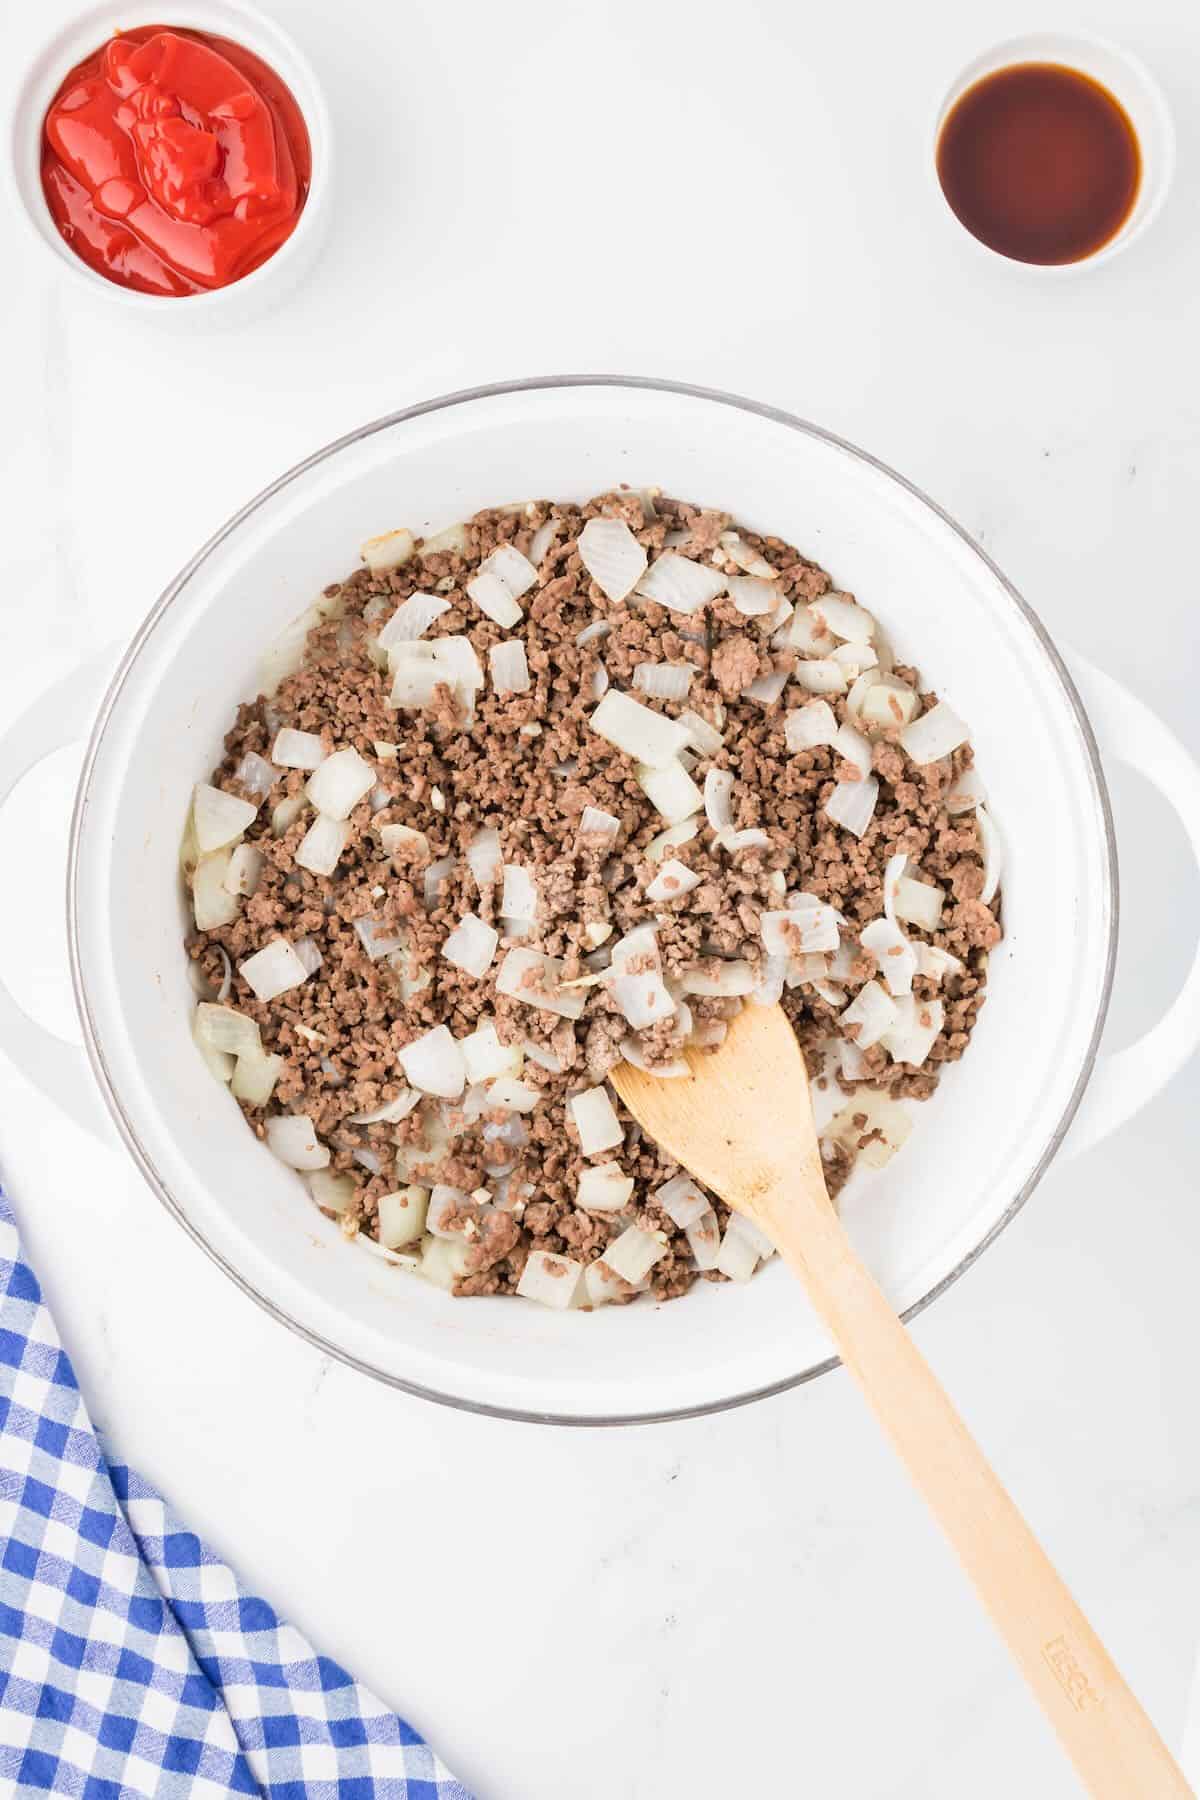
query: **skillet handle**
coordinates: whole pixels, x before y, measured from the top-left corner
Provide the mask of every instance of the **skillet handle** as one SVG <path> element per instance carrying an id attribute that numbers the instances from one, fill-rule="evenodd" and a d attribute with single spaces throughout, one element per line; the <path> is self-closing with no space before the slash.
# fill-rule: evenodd
<path id="1" fill-rule="evenodd" d="M 41 695 L 0 734 L 0 809 L 20 780 L 52 752 L 85 736 L 98 700 L 114 669 L 119 647 L 111 644 Z M 0 978 L 0 1048 L 29 1081 L 85 1131 L 108 1141 L 111 1128 L 81 1046 L 51 1032 L 27 1015 Z"/>
<path id="2" fill-rule="evenodd" d="M 1156 1024 L 1126 1049 L 1100 1056 L 1059 1156 L 1074 1156 L 1092 1147 L 1143 1108 L 1184 1064 L 1200 1044 L 1200 948 L 1198 944 L 1175 1000 Z M 1068 657 L 1069 667 L 1095 729 L 1103 756 L 1121 760 L 1146 777 L 1169 803 L 1187 834 L 1196 860 L 1200 865 L 1200 767 L 1168 727 L 1137 697 L 1074 651 Z"/>

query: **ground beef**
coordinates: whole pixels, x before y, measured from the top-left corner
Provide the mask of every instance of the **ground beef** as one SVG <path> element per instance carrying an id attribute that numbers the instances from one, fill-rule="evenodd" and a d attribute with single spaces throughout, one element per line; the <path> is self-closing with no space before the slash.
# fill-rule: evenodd
<path id="1" fill-rule="evenodd" d="M 760 917 L 800 891 L 839 909 L 846 959 L 836 976 L 791 963 L 781 1001 L 822 1084 L 923 1099 L 966 1046 L 984 996 L 988 951 L 1000 940 L 999 895 L 984 903 L 984 850 L 973 810 L 950 811 L 946 797 L 972 761 L 969 745 L 931 766 L 914 765 L 899 742 L 899 724 L 873 730 L 874 817 L 858 839 L 823 812 L 837 780 L 861 776 L 831 745 L 789 751 L 785 719 L 812 697 L 790 682 L 771 705 L 744 696 L 756 677 L 795 666 L 785 615 L 830 590 L 829 576 L 784 541 L 743 530 L 731 541 L 727 514 L 621 490 L 581 507 L 544 502 L 477 514 L 456 547 L 412 558 L 383 575 L 360 569 L 328 590 L 312 617 L 300 661 L 275 689 L 240 707 L 212 783 L 261 805 L 243 840 L 263 856 L 257 884 L 229 923 L 191 934 L 188 951 L 215 988 L 232 964 L 229 1005 L 257 1022 L 265 1050 L 281 1059 L 271 1100 L 242 1108 L 260 1137 L 272 1112 L 304 1112 L 355 1189 L 342 1225 L 373 1236 L 381 1197 L 411 1183 L 452 1187 L 462 1198 L 439 1222 L 467 1246 L 457 1294 L 512 1294 L 533 1250 L 593 1263 L 631 1223 L 662 1234 L 665 1248 L 647 1283 L 660 1300 L 681 1295 L 699 1275 L 686 1238 L 651 1197 L 677 1171 L 612 1097 L 625 1134 L 620 1147 L 584 1159 L 565 1107 L 570 1095 L 604 1080 L 632 1033 L 603 980 L 580 987 L 585 1009 L 575 1023 L 496 991 L 506 951 L 523 946 L 563 961 L 562 980 L 590 983 L 623 933 L 651 922 L 668 985 L 739 959 L 769 981 Z M 644 662 L 687 664 L 694 672 L 684 702 L 645 701 L 670 718 L 689 710 L 721 733 L 721 747 L 687 757 L 698 785 L 713 768 L 733 775 L 732 830 L 767 834 L 732 849 L 707 826 L 653 855 L 665 822 L 647 798 L 634 763 L 587 724 L 605 681 L 640 698 L 635 671 Z M 500 697 L 489 679 L 470 704 L 459 687 L 441 682 L 420 710 L 389 707 L 391 678 L 375 638 L 404 599 L 430 593 L 448 604 L 423 641 L 466 635 L 486 671 L 491 650 L 508 636 L 465 593 L 481 562 L 502 543 L 528 554 L 539 533 L 538 583 L 520 598 L 530 690 Z M 907 934 L 958 959 L 947 975 L 915 977 L 917 1015 L 940 1001 L 944 1025 L 920 1067 L 893 1060 L 881 1043 L 864 1049 L 853 1080 L 833 1051 L 856 1034 L 837 1015 L 878 969 L 856 932 L 883 912 L 883 870 L 899 850 L 909 855 L 909 872 L 945 893 L 939 928 Z M 777 609 L 746 617 L 726 595 L 685 616 L 635 596 L 613 605 L 586 572 L 577 543 L 586 521 L 600 515 L 625 520 L 652 559 L 667 549 L 740 576 L 748 550 L 771 566 Z M 405 1093 L 398 1052 L 439 1023 L 461 1040 L 488 1019 L 505 1045 L 529 1045 L 520 1079 L 540 1094 L 532 1113 L 506 1115 L 472 1093 L 450 1104 L 425 1099 L 399 1123 L 354 1121 Z M 314 813 L 303 796 L 308 773 L 280 768 L 268 795 L 255 792 L 246 756 L 268 758 L 282 726 L 319 734 L 326 753 L 351 746 L 374 767 L 379 785 L 353 809 L 334 875 L 315 876 L 295 860 Z M 473 874 L 467 847 L 487 827 L 499 833 L 503 861 L 529 869 L 538 889 L 538 920 L 527 936 L 501 915 L 500 878 Z M 274 938 L 308 941 L 323 960 L 307 981 L 265 1004 L 256 999 L 238 965 Z M 442 945 L 468 911 L 502 934 L 488 974 L 476 980 L 443 958 Z M 635 1185 L 621 1214 L 590 1212 L 575 1204 L 582 1168 L 614 1159 Z M 682 1011 L 637 1035 L 638 1052 L 653 1065 L 678 1057 L 687 1015 Z M 691 993 L 689 1025 L 715 1045 L 741 1000 Z M 700 878 L 691 889 L 652 903 L 645 893 L 667 855 Z M 835 1194 L 853 1168 L 854 1150 L 825 1142 L 827 1184 Z M 616 839 L 578 829 L 589 805 L 618 820 Z M 386 855 L 379 833 L 389 824 L 424 834 Z M 355 925 L 363 920 L 394 946 L 373 961 Z M 850 718 L 845 694 L 828 699 L 840 725 Z M 579 634 L 599 619 L 609 628 L 580 645 Z M 614 1279 L 614 1298 L 634 1299 L 636 1290 Z M 894 670 L 920 692 L 916 669 Z"/>

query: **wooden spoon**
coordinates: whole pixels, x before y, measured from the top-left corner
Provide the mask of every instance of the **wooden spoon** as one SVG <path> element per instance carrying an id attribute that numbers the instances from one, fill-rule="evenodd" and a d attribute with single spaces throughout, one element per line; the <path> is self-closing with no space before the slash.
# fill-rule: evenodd
<path id="1" fill-rule="evenodd" d="M 1193 1795 L 1183 1775 L 852 1245 L 827 1196 L 803 1055 L 781 1008 L 745 1006 L 717 1052 L 688 1054 L 691 1078 L 657 1079 L 623 1063 L 609 1077 L 631 1113 L 672 1158 L 767 1234 L 801 1282 L 852 1375 L 954 1549 L 1087 1788 L 1102 1800 L 1162 1800 Z"/>

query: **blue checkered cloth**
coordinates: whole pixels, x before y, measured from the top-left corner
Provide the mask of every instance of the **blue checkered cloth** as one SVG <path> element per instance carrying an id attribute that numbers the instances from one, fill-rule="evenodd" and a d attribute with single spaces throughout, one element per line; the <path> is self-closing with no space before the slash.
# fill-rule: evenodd
<path id="1" fill-rule="evenodd" d="M 420 1736 L 335 1663 L 319 1654 L 264 1601 L 246 1593 L 231 1570 L 176 1520 L 159 1496 L 130 1469 L 106 1460 L 36 1280 L 21 1254 L 15 1219 L 0 1191 L 0 1788 L 6 1800 L 50 1793 L 90 1800 L 210 1800 L 230 1795 L 262 1796 L 264 1800 L 471 1800 Z"/>

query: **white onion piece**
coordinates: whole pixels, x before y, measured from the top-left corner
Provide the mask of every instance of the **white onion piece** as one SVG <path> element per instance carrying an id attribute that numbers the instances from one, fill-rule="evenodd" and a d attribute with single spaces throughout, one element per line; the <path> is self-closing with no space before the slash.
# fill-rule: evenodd
<path id="1" fill-rule="evenodd" d="M 193 827 L 197 849 L 203 856 L 224 848 L 239 838 L 257 815 L 257 806 L 206 783 L 195 785 L 193 801 Z"/>
<path id="2" fill-rule="evenodd" d="M 293 1169 L 304 1171 L 318 1170 L 327 1167 L 330 1161 L 330 1151 L 319 1139 L 310 1118 L 304 1115 L 281 1114 L 268 1117 L 265 1123 L 267 1146 L 277 1158 Z"/>
<path id="3" fill-rule="evenodd" d="M 770 956 L 790 957 L 835 951 L 839 943 L 838 917 L 833 908 L 813 896 L 803 895 L 796 897 L 796 903 L 787 909 L 763 912 L 760 917 L 760 929 L 765 948 Z"/>
<path id="4" fill-rule="evenodd" d="M 771 1239 L 749 1218 L 739 1213 L 732 1213 L 727 1230 L 731 1235 L 746 1242 L 754 1251 L 759 1260 L 767 1260 L 775 1255 L 775 1246 Z"/>
<path id="5" fill-rule="evenodd" d="M 280 1055 L 267 1053 L 260 1047 L 238 1055 L 231 1082 L 231 1090 L 235 1098 L 250 1106 L 263 1107 L 269 1102 L 284 1066 L 284 1058 Z"/>
<path id="6" fill-rule="evenodd" d="M 451 856 L 446 856 L 430 864 L 425 873 L 423 885 L 423 902 L 427 911 L 435 910 L 441 903 L 440 888 L 452 874 L 455 866 L 455 859 Z"/>
<path id="7" fill-rule="evenodd" d="M 590 716 L 588 723 L 593 730 L 631 758 L 655 768 L 663 768 L 674 762 L 690 742 L 687 731 L 681 725 L 643 705 L 618 689 L 611 689 L 602 699 Z"/>
<path id="8" fill-rule="evenodd" d="M 567 1106 L 578 1136 L 582 1153 L 587 1157 L 621 1145 L 624 1140 L 624 1132 L 607 1091 L 603 1086 L 595 1086 L 570 1097 Z"/>
<path id="9" fill-rule="evenodd" d="M 788 635 L 796 610 L 792 602 L 785 599 L 780 601 L 772 613 L 760 621 L 760 627 L 770 638 L 773 646 L 778 648 L 787 647 Z"/>
<path id="10" fill-rule="evenodd" d="M 595 619 L 578 633 L 575 640 L 577 647 L 583 647 L 590 642 L 607 637 L 611 632 L 611 624 L 603 619 Z"/>
<path id="11" fill-rule="evenodd" d="M 518 638 L 504 640 L 489 649 L 489 663 L 493 687 L 498 696 L 528 692 L 531 686 L 531 681 L 524 642 Z"/>
<path id="12" fill-rule="evenodd" d="M 538 1066 L 554 1074 L 563 1074 L 563 1064 L 556 1052 L 550 1046 L 532 1039 L 525 1039 L 523 1043 L 524 1054 Z"/>
<path id="13" fill-rule="evenodd" d="M 485 678 L 478 655 L 469 637 L 460 634 L 439 638 L 431 644 L 434 661 L 441 672 L 440 678 L 452 686 L 465 702 L 469 703 L 474 692 L 483 687 Z"/>
<path id="14" fill-rule="evenodd" d="M 538 911 L 538 890 L 533 877 L 527 868 L 518 863 L 502 863 L 503 879 L 500 911 L 505 920 L 516 920 L 531 924 L 536 920 Z"/>
<path id="15" fill-rule="evenodd" d="M 690 614 L 712 601 L 725 589 L 725 577 L 720 571 L 670 551 L 664 551 L 638 582 L 636 590 L 639 595 L 678 613 Z"/>
<path id="16" fill-rule="evenodd" d="M 680 978 L 679 986 L 682 993 L 705 997 L 717 997 L 726 998 L 748 996 L 757 987 L 758 977 L 752 966 L 745 960 L 735 959 L 722 963 L 715 974 L 704 973 L 698 970 L 685 972 Z"/>
<path id="17" fill-rule="evenodd" d="M 859 1027 L 851 1039 L 860 1050 L 865 1050 L 881 1040 L 886 1032 L 892 1028 L 898 1017 L 896 1003 L 876 980 L 869 980 L 862 988 L 856 997 L 840 1016 L 840 1024 L 843 1031 L 848 1027 Z"/>
<path id="18" fill-rule="evenodd" d="M 842 1077 L 846 1080 L 855 1081 L 867 1079 L 871 1073 L 864 1054 L 852 1040 L 843 1038 L 839 1040 L 838 1047 L 839 1064 Z"/>
<path id="19" fill-rule="evenodd" d="M 779 598 L 777 587 L 770 581 L 760 577 L 743 575 L 729 578 L 725 585 L 735 608 L 741 614 L 751 617 L 761 617 L 774 614 L 778 606 Z"/>
<path id="20" fill-rule="evenodd" d="M 980 899 L 984 905 L 990 905 L 997 891 L 1003 865 L 1003 846 L 999 831 L 987 808 L 982 803 L 976 806 L 976 816 L 984 848 L 984 879 Z"/>
<path id="21" fill-rule="evenodd" d="M 450 602 L 436 595 L 418 591 L 402 602 L 378 634 L 377 643 L 385 651 L 396 645 L 414 642 L 422 638 L 430 626 L 450 608 Z"/>
<path id="22" fill-rule="evenodd" d="M 812 983 L 815 993 L 832 1008 L 840 1011 L 846 1001 L 846 994 L 844 988 L 822 979 L 817 979 Z"/>
<path id="23" fill-rule="evenodd" d="M 864 779 L 871 774 L 873 752 L 869 740 L 848 723 L 842 725 L 833 739 L 833 747 L 843 759 L 853 764 Z"/>
<path id="24" fill-rule="evenodd" d="M 787 622 L 777 630 L 773 641 L 781 647 L 795 649 L 808 658 L 831 658 L 837 642 L 830 633 L 821 629 L 818 620 L 808 607 L 803 605 L 794 608 Z"/>
<path id="25" fill-rule="evenodd" d="M 735 832 L 731 831 L 724 834 L 721 840 L 723 846 L 732 856 L 744 850 L 769 848 L 771 840 L 768 832 L 760 828 L 751 827 Z"/>
<path id="26" fill-rule="evenodd" d="M 520 1074 L 523 1064 L 524 1054 L 520 1046 L 501 1043 L 495 1023 L 487 1020 L 476 1027 L 474 1032 L 460 1041 L 460 1048 L 465 1060 L 468 1078 L 471 1083 L 482 1083 L 507 1075 L 516 1076 Z"/>
<path id="27" fill-rule="evenodd" d="M 615 844 L 620 831 L 620 821 L 605 810 L 586 805 L 580 817 L 577 836 L 577 847 L 582 840 L 586 840 L 586 848 L 599 850 Z"/>
<path id="28" fill-rule="evenodd" d="M 528 1256 L 516 1288 L 517 1295 L 557 1310 L 563 1310 L 570 1306 L 583 1271 L 583 1265 L 576 1261 L 541 1251 L 531 1251 Z"/>
<path id="29" fill-rule="evenodd" d="M 377 1123 L 399 1123 L 420 1104 L 421 1094 L 413 1089 L 403 1088 L 396 1097 L 369 1110 L 350 1115 L 347 1122 L 356 1125 L 367 1125 Z"/>
<path id="30" fill-rule="evenodd" d="M 634 1036 L 629 1036 L 620 1043 L 621 1057 L 634 1067 L 655 1078 L 666 1079 L 685 1078 L 691 1076 L 691 1070 L 682 1058 L 675 1058 L 665 1062 L 660 1061 L 650 1064 Z"/>
<path id="31" fill-rule="evenodd" d="M 466 1083 L 466 1064 L 460 1047 L 444 1023 L 431 1029 L 399 1051 L 398 1059 L 411 1086 L 442 1098 L 458 1099 Z"/>
<path id="32" fill-rule="evenodd" d="M 871 822 L 878 798 L 879 784 L 875 776 L 865 779 L 838 782 L 824 808 L 828 817 L 860 839 Z"/>
<path id="33" fill-rule="evenodd" d="M 328 756 L 311 775 L 304 791 L 318 812 L 332 819 L 345 820 L 356 806 L 376 784 L 375 770 L 351 747 L 347 747 Z"/>
<path id="34" fill-rule="evenodd" d="M 698 1270 L 703 1272 L 716 1269 L 720 1246 L 720 1227 L 715 1211 L 709 1208 L 683 1229 Z"/>
<path id="35" fill-rule="evenodd" d="M 873 645 L 851 642 L 838 644 L 830 654 L 830 659 L 836 662 L 852 677 L 858 677 L 864 672 L 875 668 L 878 661 L 877 654 Z"/>
<path id="36" fill-rule="evenodd" d="M 588 692 L 589 698 L 593 701 L 598 701 L 608 692 L 610 685 L 610 680 L 607 669 L 603 663 L 598 663 L 593 670 L 589 679 Z"/>
<path id="37" fill-rule="evenodd" d="M 654 699 L 678 702 L 687 697 L 696 669 L 692 664 L 673 664 L 646 661 L 636 665 L 633 678 L 633 686 L 639 691 Z"/>
<path id="38" fill-rule="evenodd" d="M 415 544 L 412 532 L 402 527 L 367 539 L 361 546 L 360 554 L 372 574 L 386 573 L 406 563 L 413 555 Z"/>
<path id="39" fill-rule="evenodd" d="M 431 536 L 422 540 L 418 548 L 419 556 L 424 559 L 436 554 L 444 554 L 448 553 L 462 556 L 468 554 L 470 547 L 470 537 L 466 525 L 460 522 L 451 525 Z"/>
<path id="40" fill-rule="evenodd" d="M 935 885 L 919 881 L 905 875 L 900 877 L 896 885 L 894 908 L 895 916 L 900 921 L 916 925 L 921 929 L 932 932 L 938 928 L 945 899 L 945 891 Z"/>
<path id="41" fill-rule="evenodd" d="M 468 1197 L 463 1190 L 451 1185 L 438 1183 L 434 1185 L 431 1191 L 426 1213 L 426 1229 L 438 1238 L 462 1240 L 463 1234 L 452 1227 L 448 1221 L 467 1203 Z"/>
<path id="42" fill-rule="evenodd" d="M 944 1008 L 941 1000 L 917 999 L 910 995 L 901 997 L 897 1002 L 897 1018 L 881 1038 L 884 1047 L 895 1062 L 919 1067 L 924 1064 L 931 1048 L 944 1026 Z"/>
<path id="43" fill-rule="evenodd" d="M 284 728 L 277 733 L 271 751 L 271 761 L 280 766 L 314 771 L 325 759 L 326 754 L 319 734 Z"/>
<path id="44" fill-rule="evenodd" d="M 850 597 L 842 593 L 831 591 L 810 602 L 808 609 L 819 631 L 824 630 L 843 640 L 864 643 L 870 642 L 875 632 L 875 618 Z"/>
<path id="45" fill-rule="evenodd" d="M 632 1196 L 635 1185 L 634 1179 L 625 1175 L 616 1161 L 607 1162 L 584 1168 L 580 1173 L 576 1196 L 576 1205 L 588 1211 L 615 1212 L 623 1210 Z"/>
<path id="46" fill-rule="evenodd" d="M 917 964 L 917 972 L 926 977 L 939 982 L 947 975 L 961 973 L 965 966 L 962 961 L 940 947 L 917 940 L 914 945 Z"/>
<path id="47" fill-rule="evenodd" d="M 907 852 L 897 852 L 890 857 L 885 867 L 882 885 L 882 893 L 885 917 L 892 923 L 897 923 L 896 906 L 896 895 L 899 881 L 904 876 L 909 860 Z"/>
<path id="48" fill-rule="evenodd" d="M 644 1231 L 636 1226 L 630 1226 L 606 1248 L 601 1261 L 624 1280 L 635 1286 L 641 1283 L 654 1265 L 667 1253 L 667 1244 L 660 1236 Z"/>
<path id="49" fill-rule="evenodd" d="M 652 969 L 634 973 L 616 975 L 609 983 L 610 993 L 614 1003 L 635 1032 L 645 1029 L 673 1015 L 676 1009 L 676 1002 L 665 985 L 660 974 Z"/>
<path id="50" fill-rule="evenodd" d="M 377 1203 L 377 1231 L 379 1242 L 387 1248 L 394 1249 L 418 1241 L 424 1233 L 430 1190 L 420 1186 L 411 1185 L 402 1189 L 380 1196 Z"/>
<path id="51" fill-rule="evenodd" d="M 733 562 L 748 574 L 766 580 L 778 579 L 778 573 L 766 559 L 737 533 L 731 530 L 722 533 L 719 542 L 725 560 Z"/>
<path id="52" fill-rule="evenodd" d="M 466 1274 L 470 1255 L 470 1247 L 466 1240 L 456 1236 L 452 1241 L 427 1235 L 421 1242 L 418 1272 L 425 1279 L 447 1292 L 452 1292 L 456 1280 Z"/>
<path id="53" fill-rule="evenodd" d="M 734 1282 L 743 1283 L 750 1280 L 759 1260 L 758 1252 L 750 1239 L 735 1229 L 738 1215 L 734 1214 L 730 1219 L 713 1265 L 715 1269 Z"/>
<path id="54" fill-rule="evenodd" d="M 710 1202 L 693 1179 L 685 1173 L 679 1173 L 650 1193 L 649 1200 L 663 1211 L 679 1229 L 684 1230 L 710 1209 Z"/>
<path id="55" fill-rule="evenodd" d="M 953 815 L 972 809 L 986 799 L 986 790 L 976 770 L 972 767 L 963 771 L 954 781 L 943 797 L 943 804 L 948 812 Z"/>
<path id="56" fill-rule="evenodd" d="M 500 834 L 495 828 L 488 827 L 476 832 L 466 850 L 466 858 L 477 887 L 481 894 L 495 882 L 499 875 L 501 867 L 502 853 Z"/>
<path id="57" fill-rule="evenodd" d="M 743 690 L 743 697 L 767 706 L 774 705 L 780 698 L 789 678 L 788 670 L 780 670 L 759 676 Z"/>
<path id="58" fill-rule="evenodd" d="M 390 790 L 380 782 L 371 791 L 369 798 L 370 809 L 373 817 L 386 809 L 391 805 L 393 796 Z"/>
<path id="59" fill-rule="evenodd" d="M 680 898 L 700 884 L 701 876 L 677 859 L 669 858 L 661 863 L 658 873 L 646 888 L 647 897 L 652 901 L 658 903 Z"/>
<path id="60" fill-rule="evenodd" d="M 532 1007 L 575 1021 L 581 1016 L 585 1005 L 585 993 L 563 990 L 561 984 L 563 964 L 561 960 L 524 948 L 514 948 L 505 955 L 496 979 L 497 991 Z"/>
<path id="61" fill-rule="evenodd" d="M 541 1090 L 523 1082 L 510 1075 L 503 1075 L 492 1081 L 486 1089 L 486 1101 L 489 1108 L 517 1114 L 530 1113 L 542 1098 Z"/>
<path id="62" fill-rule="evenodd" d="M 875 729 L 903 727 L 914 719 L 920 705 L 919 696 L 914 688 L 890 675 L 878 676 L 876 671 L 868 670 L 861 679 L 864 689 L 856 710 L 863 723 Z"/>
<path id="63" fill-rule="evenodd" d="M 667 850 L 677 847 L 695 838 L 699 834 L 700 824 L 698 817 L 692 816 L 653 837 L 645 846 L 643 854 L 648 862 L 657 863 Z"/>
<path id="64" fill-rule="evenodd" d="M 869 1089 L 857 1092 L 851 1102 L 828 1122 L 824 1135 L 851 1151 L 858 1161 L 871 1168 L 882 1168 L 903 1145 L 912 1132 L 912 1119 L 906 1109 L 883 1092 Z M 874 1133 L 882 1133 L 882 1138 L 873 1135 L 860 1147 L 860 1139 Z"/>
<path id="65" fill-rule="evenodd" d="M 306 936 L 294 941 L 292 948 L 309 976 L 315 974 L 323 964 L 323 955 L 311 937 Z"/>
<path id="66" fill-rule="evenodd" d="M 606 518 L 593 518 L 587 522 L 578 538 L 578 551 L 587 573 L 610 601 L 617 602 L 625 599 L 645 572 L 647 563 L 646 552 L 624 521 Z"/>
<path id="67" fill-rule="evenodd" d="M 353 1151 L 353 1160 L 371 1175 L 377 1176 L 382 1173 L 382 1161 L 378 1153 L 368 1148 L 361 1147 Z"/>
<path id="68" fill-rule="evenodd" d="M 235 779 L 261 801 L 279 778 L 277 771 L 269 762 L 254 752 L 247 752 L 240 760 L 235 771 Z"/>
<path id="69" fill-rule="evenodd" d="M 429 842 L 425 834 L 402 824 L 388 824 L 377 827 L 381 844 L 387 856 L 394 858 L 402 851 L 404 860 L 425 860 L 429 855 Z"/>
<path id="70" fill-rule="evenodd" d="M 872 921 L 860 931 L 860 943 L 876 958 L 880 975 L 892 996 L 911 993 L 913 977 L 917 971 L 917 956 L 913 946 L 896 923 L 884 917 Z"/>
<path id="71" fill-rule="evenodd" d="M 215 1051 L 236 1056 L 261 1053 L 261 1040 L 259 1026 L 249 1017 L 223 1005 L 201 1002 L 196 1009 L 194 1034 L 200 1042 Z"/>
<path id="72" fill-rule="evenodd" d="M 836 716 L 826 700 L 815 699 L 798 708 L 791 710 L 785 715 L 784 732 L 786 747 L 794 753 L 824 745 L 834 745 L 839 731 Z"/>
<path id="73" fill-rule="evenodd" d="M 263 853 L 251 845 L 243 843 L 234 847 L 229 857 L 229 861 L 222 878 L 222 884 L 229 893 L 248 897 L 254 894 L 260 881 L 265 861 Z"/>
<path id="74" fill-rule="evenodd" d="M 704 804 L 704 795 L 696 783 L 679 762 L 675 761 L 662 768 L 639 763 L 634 776 L 656 810 L 670 826 L 677 825 L 699 811 Z"/>
<path id="75" fill-rule="evenodd" d="M 404 936 L 382 926 L 378 920 L 370 917 L 360 917 L 354 921 L 353 927 L 363 949 L 371 961 L 378 961 L 405 947 Z"/>
<path id="76" fill-rule="evenodd" d="M 677 723 L 687 732 L 690 742 L 701 755 L 715 755 L 722 747 L 724 741 L 720 731 L 716 727 L 693 710 L 689 709 L 680 714 Z"/>
<path id="77" fill-rule="evenodd" d="M 476 606 L 488 617 L 503 628 L 509 629 L 519 624 L 523 617 L 523 610 L 499 575 L 488 570 L 486 564 L 481 570 L 466 586 L 467 593 Z"/>
<path id="78" fill-rule="evenodd" d="M 529 559 L 535 565 L 540 565 L 562 527 L 563 521 L 557 517 L 546 520 L 534 533 L 529 547 Z"/>
<path id="79" fill-rule="evenodd" d="M 344 850 L 349 830 L 348 823 L 343 819 L 335 818 L 319 813 L 296 849 L 295 860 L 302 867 L 321 876 L 332 876 Z"/>
<path id="80" fill-rule="evenodd" d="M 441 955 L 449 962 L 474 978 L 481 979 L 490 967 L 499 943 L 498 931 L 486 924 L 474 912 L 467 912 L 442 945 Z"/>
<path id="81" fill-rule="evenodd" d="M 300 985 L 308 978 L 308 971 L 292 945 L 281 937 L 275 937 L 262 949 L 238 964 L 238 971 L 260 1001 L 267 1002 Z"/>
<path id="82" fill-rule="evenodd" d="M 969 728 L 945 702 L 940 702 L 905 726 L 899 734 L 899 742 L 915 764 L 924 766 L 948 756 L 969 739 Z"/>
<path id="83" fill-rule="evenodd" d="M 829 658 L 817 658 L 798 662 L 793 674 L 798 685 L 806 691 L 816 694 L 840 694 L 846 691 L 848 684 L 847 674 L 840 664 Z"/>
<path id="84" fill-rule="evenodd" d="M 710 827 L 719 838 L 732 829 L 732 798 L 735 777 L 730 770 L 710 769 L 706 774 L 703 792 L 703 801 L 706 819 Z"/>
<path id="85" fill-rule="evenodd" d="M 286 796 L 273 808 L 271 822 L 273 835 L 277 837 L 284 836 L 308 804 L 306 795 L 302 792 Z"/>
<path id="86" fill-rule="evenodd" d="M 760 968 L 757 984 L 749 997 L 751 1003 L 761 1006 L 774 1006 L 781 1000 L 788 968 L 788 958 L 783 955 L 771 955 L 766 958 Z"/>

